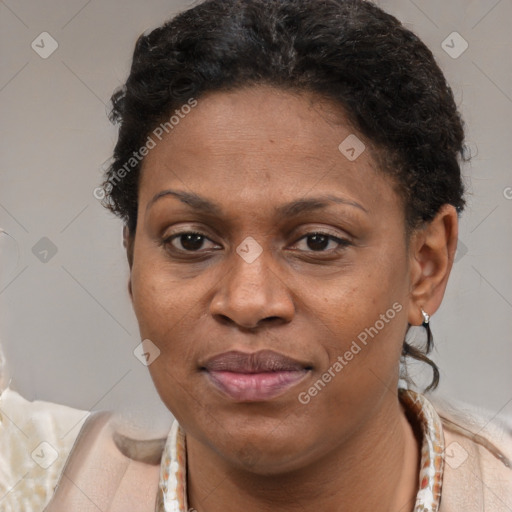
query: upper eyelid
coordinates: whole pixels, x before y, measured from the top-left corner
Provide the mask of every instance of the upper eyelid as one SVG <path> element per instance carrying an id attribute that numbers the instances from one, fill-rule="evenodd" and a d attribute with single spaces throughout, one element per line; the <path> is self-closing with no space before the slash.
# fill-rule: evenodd
<path id="1" fill-rule="evenodd" d="M 339 238 L 352 238 L 352 234 L 348 231 L 340 226 L 336 227 L 325 226 L 319 227 L 313 227 L 315 223 L 310 222 L 297 226 L 292 229 L 288 229 L 282 234 L 286 239 L 294 233 L 304 231 L 301 236 L 304 236 L 308 234 L 319 233 Z M 171 231 L 168 235 L 163 236 L 168 230 L 162 230 L 160 237 L 168 238 L 174 235 L 196 233 L 211 239 L 210 235 L 214 237 L 223 237 L 218 230 L 219 229 L 200 226 L 196 227 L 194 226 L 195 222 L 192 221 L 189 225 L 178 227 L 176 231 L 172 231 L 172 228 L 169 231 Z M 233 234 L 230 228 L 228 232 L 229 237 Z"/>
<path id="2" fill-rule="evenodd" d="M 164 239 L 169 239 L 173 237 L 182 235 L 187 234 L 196 234 L 207 238 L 212 241 L 209 234 L 200 229 L 195 229 L 191 228 L 185 229 L 185 228 L 179 231 L 173 232 L 165 236 L 164 235 Z M 302 234 L 299 238 L 302 238 L 308 235 L 319 234 L 330 236 L 334 238 L 344 238 L 343 234 L 337 233 L 332 233 L 329 229 L 325 228 L 319 228 L 317 229 L 310 229 Z"/>

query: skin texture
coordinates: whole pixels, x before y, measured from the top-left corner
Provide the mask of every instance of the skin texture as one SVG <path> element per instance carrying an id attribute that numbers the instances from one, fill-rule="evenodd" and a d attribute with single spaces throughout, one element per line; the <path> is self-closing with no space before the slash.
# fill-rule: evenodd
<path id="1" fill-rule="evenodd" d="M 142 338 L 151 340 L 162 352 L 149 368 L 159 395 L 187 432 L 189 506 L 201 511 L 313 510 L 319 506 L 325 511 L 412 510 L 417 489 L 419 449 L 415 435 L 402 410 L 396 392 L 401 347 L 408 325 L 421 325 L 421 307 L 431 315 L 439 308 L 454 257 L 457 235 L 456 209 L 446 204 L 432 222 L 413 233 L 407 243 L 403 204 L 389 178 L 378 168 L 370 153 L 371 143 L 351 127 L 339 107 L 308 93 L 294 93 L 263 86 L 255 86 L 234 91 L 211 93 L 200 98 L 196 107 L 145 157 L 139 191 L 139 210 L 135 237 L 125 234 L 131 270 L 129 287 Z M 244 403 L 233 401 L 213 387 L 201 367 L 208 358 L 230 350 L 253 352 L 269 348 L 310 367 L 305 377 L 285 393 L 269 401 Z M 401 309 L 307 405 L 298 400 L 299 393 L 307 391 L 367 327 L 374 325 L 396 303 Z M 345 201 L 295 215 L 282 216 L 274 209 L 288 202 L 331 194 Z M 157 194 L 170 189 L 199 195 L 218 205 L 221 214 L 202 213 L 169 194 L 152 201 Z M 353 132 L 366 144 L 366 150 L 351 162 L 337 148 Z M 263 252 L 250 264 L 235 251 L 251 235 Z M 170 241 L 169 235 L 198 231 L 206 236 L 195 252 L 179 236 Z M 340 246 L 332 239 L 318 250 L 310 235 L 319 231 L 349 242 Z"/>

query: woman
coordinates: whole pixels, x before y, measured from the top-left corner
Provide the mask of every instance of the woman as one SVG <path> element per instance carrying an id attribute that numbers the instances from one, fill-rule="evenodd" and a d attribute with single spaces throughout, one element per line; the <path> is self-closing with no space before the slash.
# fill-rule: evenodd
<path id="1" fill-rule="evenodd" d="M 113 96 L 113 120 L 120 123 L 119 139 L 104 183 L 108 207 L 123 219 L 130 274 L 129 289 L 143 342 L 143 354 L 160 397 L 176 418 L 167 440 L 136 441 L 115 431 L 106 415 L 93 415 L 87 420 L 72 451 L 49 510 L 224 511 L 308 510 L 343 511 L 503 511 L 512 509 L 510 434 L 495 427 L 492 435 L 437 409 L 424 395 L 398 386 L 402 357 L 426 361 L 433 369 L 432 390 L 438 383 L 438 368 L 426 357 L 431 348 L 430 319 L 441 304 L 456 250 L 458 217 L 464 206 L 460 162 L 464 157 L 463 126 L 450 89 L 428 48 L 396 20 L 369 2 L 353 0 L 215 0 L 204 2 L 138 39 L 127 84 Z M 424 347 L 404 341 L 411 326 L 423 326 L 427 340 Z"/>

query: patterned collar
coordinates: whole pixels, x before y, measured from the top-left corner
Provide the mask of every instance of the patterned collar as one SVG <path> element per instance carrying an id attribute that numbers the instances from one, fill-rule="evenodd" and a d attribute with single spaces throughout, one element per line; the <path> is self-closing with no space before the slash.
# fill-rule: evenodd
<path id="1" fill-rule="evenodd" d="M 422 395 L 413 391 L 400 388 L 398 392 L 400 401 L 407 410 L 416 420 L 422 432 L 421 460 L 419 478 L 419 487 L 413 512 L 437 512 L 440 504 L 444 464 L 444 438 L 441 420 L 431 403 Z M 186 483 L 186 442 L 185 435 L 178 422 L 174 421 L 166 443 L 162 457 L 158 498 L 155 512 L 189 512 L 194 509 L 188 509 Z"/>

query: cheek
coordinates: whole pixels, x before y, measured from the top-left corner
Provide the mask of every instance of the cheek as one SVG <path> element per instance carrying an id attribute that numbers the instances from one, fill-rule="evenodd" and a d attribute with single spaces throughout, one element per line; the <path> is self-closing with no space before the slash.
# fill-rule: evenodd
<path id="1" fill-rule="evenodd" d="M 176 389 L 176 382 L 182 379 L 180 373 L 184 367 L 184 362 L 191 359 L 187 351 L 191 345 L 180 342 L 181 336 L 176 335 L 181 328 L 181 323 L 186 315 L 186 310 L 184 302 L 176 299 L 176 293 L 170 292 L 172 284 L 158 278 L 157 273 L 146 268 L 138 268 L 135 264 L 132 276 L 133 305 L 139 326 L 141 340 L 149 340 L 154 343 L 159 351 L 159 355 L 148 367 L 156 388 L 163 401 L 168 405 L 172 390 Z M 173 397 L 173 401 L 178 397 Z"/>
<path id="2" fill-rule="evenodd" d="M 158 338 L 164 333 L 171 330 L 194 306 L 194 299 L 189 292 L 193 287 L 191 283 L 185 283 L 173 275 L 154 249 L 136 246 L 133 266 L 131 271 L 132 297 L 133 305 L 139 324 L 141 335 L 151 339 L 151 335 L 159 334 Z"/>
<path id="3" fill-rule="evenodd" d="M 182 379 L 186 373 L 194 370 L 193 363 L 196 359 L 197 343 L 192 341 L 198 339 L 198 326 L 204 316 L 205 302 L 208 297 L 208 280 L 177 278 L 175 274 L 169 269 L 169 265 L 159 257 L 155 250 L 150 251 L 141 246 L 136 250 L 132 272 L 132 295 L 133 307 L 138 321 L 141 339 L 149 339 L 159 348 L 161 357 L 149 367 L 151 374 L 168 375 L 169 379 Z"/>
<path id="4" fill-rule="evenodd" d="M 350 273 L 345 274 L 325 287 L 320 287 L 318 294 L 313 298 L 318 315 L 331 329 L 335 337 L 340 337 L 346 340 L 356 338 L 362 332 L 361 339 L 364 339 L 364 332 L 376 324 L 378 329 L 381 334 L 401 331 L 404 320 L 400 312 L 405 309 L 408 295 L 408 282 L 404 274 L 406 263 L 405 256 L 397 253 L 384 256 L 380 254 L 370 255 L 358 264 Z M 323 307 L 318 307 L 323 299 Z"/>
<path id="5" fill-rule="evenodd" d="M 402 255 L 397 251 L 382 251 L 350 276 L 346 276 L 337 283 L 329 287 L 328 307 L 317 309 L 317 315 L 326 327 L 329 334 L 329 341 L 323 345 L 328 354 L 329 365 L 320 372 L 329 372 L 325 377 L 328 381 L 334 373 L 336 383 L 332 386 L 333 394 L 330 399 L 336 399 L 336 393 L 342 390 L 350 395 L 352 389 L 361 392 L 364 387 L 370 393 L 373 386 L 381 387 L 396 378 L 402 345 L 407 327 L 407 308 L 408 282 L 404 272 L 406 268 L 406 259 L 405 250 Z"/>
<path id="6" fill-rule="evenodd" d="M 374 413 L 390 390 L 395 390 L 399 373 L 399 364 L 402 344 L 406 327 L 406 308 L 398 301 L 393 302 L 391 297 L 379 297 L 375 304 L 371 301 L 365 306 L 364 302 L 346 307 L 345 312 L 332 319 L 329 325 L 330 341 L 324 345 L 328 355 L 326 363 L 316 371 L 314 376 L 300 392 L 298 399 L 303 408 L 299 413 L 303 418 L 329 418 L 329 433 L 336 437 L 336 431 L 343 428 L 356 428 Z"/>
<path id="7" fill-rule="evenodd" d="M 192 317 L 195 315 L 194 302 L 187 297 L 182 283 L 174 282 L 171 276 L 159 269 L 158 265 L 145 264 L 139 265 L 136 257 L 132 272 L 133 307 L 138 321 L 141 339 L 149 339 L 158 347 L 159 355 L 148 367 L 152 379 L 156 389 L 162 400 L 176 417 L 181 420 L 179 411 L 188 410 L 194 414 L 195 401 L 189 399 L 186 382 L 194 368 L 193 363 L 196 359 L 193 351 L 195 346 L 190 343 L 190 330 L 194 322 Z"/>

